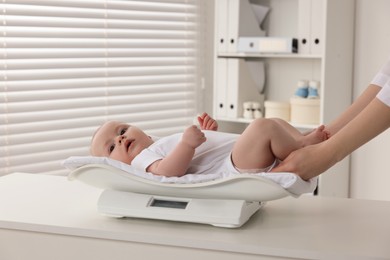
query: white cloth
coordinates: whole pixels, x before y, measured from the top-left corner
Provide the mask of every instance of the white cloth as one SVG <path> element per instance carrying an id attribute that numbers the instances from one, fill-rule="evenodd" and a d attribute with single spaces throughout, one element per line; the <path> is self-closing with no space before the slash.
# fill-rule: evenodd
<path id="1" fill-rule="evenodd" d="M 237 171 L 231 172 L 225 172 L 223 175 L 221 172 L 217 172 L 205 174 L 189 174 L 179 177 L 171 177 L 159 176 L 139 170 L 132 166 L 106 157 L 80 156 L 73 156 L 62 162 L 63 166 L 71 170 L 73 170 L 82 166 L 90 164 L 103 164 L 112 166 L 131 174 L 150 180 L 165 183 L 176 183 L 180 184 L 205 182 L 228 177 L 237 174 Z M 304 181 L 298 176 L 292 173 L 258 173 L 253 175 L 255 175 L 263 177 L 273 181 L 290 192 L 298 196 L 305 193 L 311 193 L 316 189 L 318 176 L 308 181 Z"/>
<path id="2" fill-rule="evenodd" d="M 389 58 L 386 64 L 383 65 L 381 69 L 375 76 L 371 82 L 371 84 L 377 85 L 378 86 L 382 88 L 378 94 L 377 93 L 377 98 L 387 105 L 390 106 L 390 58 Z"/>

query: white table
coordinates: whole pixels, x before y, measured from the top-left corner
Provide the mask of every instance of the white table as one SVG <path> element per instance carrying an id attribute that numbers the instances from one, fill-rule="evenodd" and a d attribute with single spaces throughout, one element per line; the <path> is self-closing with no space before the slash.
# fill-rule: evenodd
<path id="1" fill-rule="evenodd" d="M 27 259 L 136 259 L 214 259 L 314 259 L 390 259 L 390 202 L 371 201 L 305 196 L 298 199 L 288 198 L 270 202 L 252 217 L 248 223 L 239 229 L 229 229 L 213 227 L 208 225 L 137 219 L 115 219 L 99 215 L 96 210 L 96 203 L 101 191 L 81 183 L 68 181 L 65 177 L 17 173 L 0 177 L 0 260 Z"/>

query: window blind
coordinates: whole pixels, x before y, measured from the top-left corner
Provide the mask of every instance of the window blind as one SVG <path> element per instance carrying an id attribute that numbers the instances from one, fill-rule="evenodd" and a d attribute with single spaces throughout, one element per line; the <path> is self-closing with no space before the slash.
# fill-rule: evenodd
<path id="1" fill-rule="evenodd" d="M 192 122 L 196 112 L 197 87 L 201 77 L 201 51 L 199 46 L 202 30 L 200 15 L 200 1 L 192 0 L 119 1 L 65 0 L 2 0 L 0 19 L 1 24 L 0 55 L 1 59 L 0 132 L 0 175 L 16 172 L 67 174 L 59 163 L 71 155 L 87 155 L 92 134 L 100 124 L 109 119 L 128 122 L 141 128 L 151 135 L 165 135 L 180 131 Z"/>

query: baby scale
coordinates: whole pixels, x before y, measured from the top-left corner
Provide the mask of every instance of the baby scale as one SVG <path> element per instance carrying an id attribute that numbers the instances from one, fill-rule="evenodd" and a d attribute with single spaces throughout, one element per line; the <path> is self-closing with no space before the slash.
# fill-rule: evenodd
<path id="1" fill-rule="evenodd" d="M 219 227 L 236 228 L 241 226 L 268 201 L 294 195 L 269 179 L 249 174 L 242 174 L 212 181 L 190 184 L 176 184 L 156 182 L 133 175 L 112 166 L 99 164 L 91 164 L 77 168 L 67 177 L 71 180 L 78 180 L 92 186 L 104 189 L 97 203 L 98 212 L 104 215 L 120 218 L 125 217 L 164 220 L 208 224 Z"/>

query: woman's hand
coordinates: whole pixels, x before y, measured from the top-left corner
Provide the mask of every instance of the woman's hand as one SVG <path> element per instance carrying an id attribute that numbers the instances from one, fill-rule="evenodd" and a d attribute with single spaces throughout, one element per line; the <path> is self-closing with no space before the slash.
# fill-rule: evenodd
<path id="1" fill-rule="evenodd" d="M 335 164 L 337 161 L 333 159 L 332 153 L 328 151 L 325 151 L 323 143 L 320 143 L 315 145 L 310 145 L 292 152 L 287 158 L 276 167 L 270 171 L 273 172 L 289 172 L 294 173 L 301 177 L 304 180 L 308 180 L 314 177 L 319 175 Z"/>
<path id="2" fill-rule="evenodd" d="M 201 114 L 203 115 L 197 117 L 201 130 L 208 130 L 217 131 L 218 129 L 218 124 L 216 120 L 215 120 L 206 113 Z"/>

